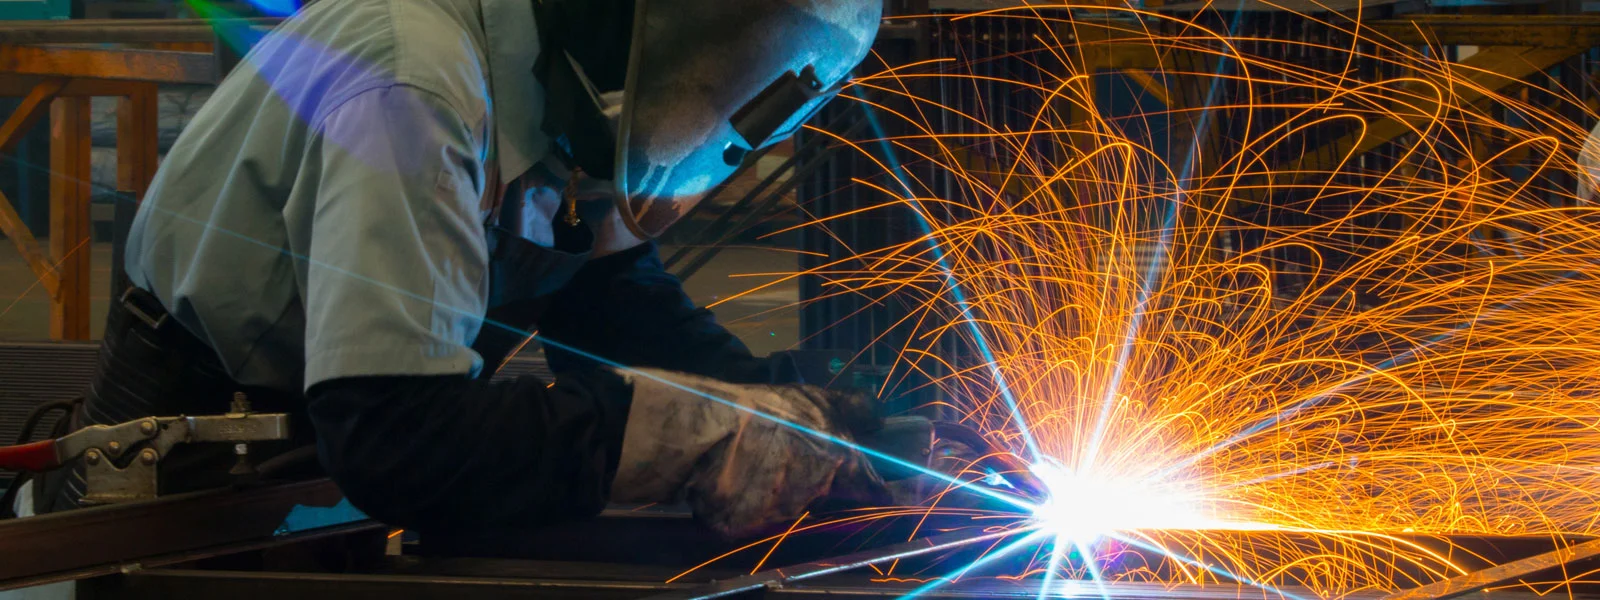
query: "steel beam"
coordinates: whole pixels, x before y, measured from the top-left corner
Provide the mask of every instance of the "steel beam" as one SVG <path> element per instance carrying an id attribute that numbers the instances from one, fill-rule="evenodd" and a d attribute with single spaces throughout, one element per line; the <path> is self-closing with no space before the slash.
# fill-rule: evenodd
<path id="1" fill-rule="evenodd" d="M 529 598 L 629 600 L 685 591 L 686 586 L 625 576 L 619 579 L 591 579 L 582 577 L 593 570 L 589 565 L 571 565 L 565 576 L 556 578 L 525 578 L 512 574 L 496 576 L 288 573 L 182 569 L 141 571 L 87 582 L 77 588 L 80 600 L 166 600 L 170 598 L 226 598 L 230 600 L 276 600 L 287 597 L 297 600 L 342 600 L 346 598 L 382 598 L 386 600 L 453 600 L 457 598 Z M 1226 600 L 1263 595 L 1259 589 L 1222 583 L 1204 585 L 1109 582 L 1099 585 L 1080 580 L 1075 591 L 1061 590 L 1051 597 L 1127 600 Z M 916 578 L 900 581 L 876 581 L 863 577 L 832 577 L 823 582 L 749 589 L 737 594 L 739 598 L 772 600 L 821 598 L 870 600 L 904 598 L 923 584 Z M 928 599 L 1033 600 L 1039 597 L 1038 578 L 1017 583 L 978 576 L 916 595 Z M 1540 600 L 1531 593 L 1505 592 L 1503 600 Z M 1376 594 L 1362 593 L 1345 596 L 1346 600 L 1379 600 Z M 1312 590 L 1289 588 L 1296 598 L 1314 597 Z M 620 570 L 622 565 L 601 565 L 610 570 Z"/>
<path id="2" fill-rule="evenodd" d="M 1436 45 L 1513 46 L 1567 48 L 1585 48 L 1600 46 L 1600 15 L 1473 15 L 1419 14 L 1392 19 L 1375 20 L 1363 23 L 1363 27 L 1407 45 Z"/>
<path id="3" fill-rule="evenodd" d="M 802 564 L 763 571 L 690 589 L 671 591 L 650 597 L 646 600 L 702 600 L 737 596 L 762 590 L 779 589 L 794 583 L 883 563 L 955 550 L 983 542 L 994 542 L 1004 538 L 1028 534 L 1031 530 L 1023 529 L 975 535 L 969 532 L 949 533 L 920 539 L 905 543 Z"/>
<path id="4" fill-rule="evenodd" d="M 1386 596 L 1381 600 L 1446 600 L 1477 592 L 1498 584 L 1511 583 L 1529 575 L 1600 555 L 1600 539 L 1594 539 L 1530 557 L 1471 572 L 1467 574 L 1402 591 Z"/>
<path id="5" fill-rule="evenodd" d="M 943 552 L 974 554 L 1003 541 L 1000 535 L 949 534 L 915 543 L 822 560 L 726 580 L 706 586 L 662 583 L 677 573 L 675 569 L 632 563 L 604 563 L 448 558 L 393 557 L 381 568 L 353 573 L 298 573 L 184 569 L 146 569 L 90 581 L 78 589 L 81 598 L 153 599 L 224 596 L 232 600 L 287 598 L 310 600 L 356 597 L 419 599 L 472 597 L 503 598 L 718 598 L 898 598 L 922 587 L 931 578 L 945 576 L 968 562 Z M 1197 600 L 1233 598 L 1264 593 L 1248 586 L 1221 581 L 1202 585 L 1185 584 L 1077 581 L 1054 588 L 1064 597 L 1101 597 L 1122 600 Z M 1594 554 L 1592 544 L 1569 547 L 1563 552 L 1507 563 L 1441 585 L 1429 586 L 1388 598 L 1378 591 L 1363 591 L 1345 597 L 1349 600 L 1441 600 Z M 918 597 L 993 600 L 1038 597 L 1038 579 L 1011 581 L 992 579 L 987 571 L 923 593 Z M 927 554 L 952 559 L 929 564 L 932 571 L 900 561 L 901 579 L 884 580 L 881 575 L 859 570 L 866 564 Z M 1538 600 L 1533 591 L 1496 591 L 1505 600 Z M 1289 597 L 1314 597 L 1313 590 L 1293 586 L 1276 588 Z M 729 577 L 728 571 L 695 573 L 701 577 Z M 1470 589 L 1458 582 L 1473 579 Z M 1432 593 L 1447 588 L 1448 596 Z"/>
<path id="6" fill-rule="evenodd" d="M 383 598 L 387 600 L 410 600 L 471 598 L 484 600 L 537 598 L 560 600 L 630 600 L 675 588 L 667 584 L 643 582 L 604 582 L 573 580 L 537 580 L 472 577 L 352 574 L 266 573 L 235 571 L 156 570 L 115 577 L 81 586 L 77 596 L 82 599 L 163 600 L 174 598 L 227 598 L 231 600 L 280 600 L 284 598 L 299 600 L 341 600 L 349 598 Z"/>

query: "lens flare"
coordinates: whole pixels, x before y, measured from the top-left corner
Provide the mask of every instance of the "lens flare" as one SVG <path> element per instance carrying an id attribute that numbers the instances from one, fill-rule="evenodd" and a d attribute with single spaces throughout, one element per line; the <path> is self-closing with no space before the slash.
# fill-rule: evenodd
<path id="1" fill-rule="evenodd" d="M 1105 581 L 1246 585 L 1279 597 L 1326 599 L 1413 587 L 1491 563 L 1456 542 L 1464 535 L 1565 539 L 1600 534 L 1600 318 L 1600 214 L 1587 193 L 1600 185 L 1576 160 L 1594 113 L 1563 63 L 1583 48 L 1485 46 L 1472 56 L 1398 43 L 1335 11 L 1291 15 L 1297 35 L 1250 34 L 1241 11 L 1225 7 L 1181 17 L 1133 8 L 1036 2 L 966 18 L 927 18 L 948 55 L 859 77 L 840 103 L 875 118 L 866 140 L 812 129 L 864 165 L 838 184 L 876 200 L 809 219 L 801 227 L 838 242 L 825 256 L 752 291 L 801 277 L 815 283 L 817 301 L 858 298 L 863 311 L 894 305 L 905 314 L 878 322 L 875 341 L 898 348 L 885 389 L 935 390 L 935 407 L 980 431 L 1027 473 L 958 465 L 918 504 L 799 519 L 778 535 L 734 550 L 771 554 L 778 542 L 845 525 L 937 518 L 1017 535 L 973 562 L 925 575 L 883 568 L 882 578 L 921 581 L 913 596 L 985 569 L 1040 582 L 1040 595 L 1100 595 Z M 912 234 L 876 245 L 836 228 L 843 219 L 905 223 Z M 247 63 L 288 100 L 303 92 L 291 64 Z M 223 40 L 243 50 L 261 38 L 247 23 L 228 20 Z M 1021 475 L 1043 482 L 1038 505 L 1014 499 Z M 310 55 L 332 52 L 310 40 L 280 39 Z M 229 16 L 211 2 L 189 2 L 207 19 Z M 292 3 L 259 0 L 267 13 Z"/>
<path id="2" fill-rule="evenodd" d="M 1221 518 L 1192 485 L 1181 481 L 1158 481 L 1125 479 L 1116 473 L 1077 472 L 1047 457 L 1029 468 L 1050 493 L 1033 512 L 1032 517 L 1039 522 L 1043 530 L 1056 536 L 1059 542 L 1092 548 L 1101 539 L 1113 533 L 1145 530 L 1270 529 L 1270 524 L 1230 523 Z"/>

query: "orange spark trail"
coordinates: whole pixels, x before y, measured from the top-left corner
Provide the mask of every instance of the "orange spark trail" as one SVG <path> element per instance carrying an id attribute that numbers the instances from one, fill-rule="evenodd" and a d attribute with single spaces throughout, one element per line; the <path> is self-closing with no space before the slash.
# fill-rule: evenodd
<path id="1" fill-rule="evenodd" d="M 1600 214 L 1573 190 L 1590 175 L 1575 163 L 1587 131 L 1561 111 L 1591 113 L 1570 93 L 1535 102 L 1503 89 L 1501 77 L 1467 62 L 1440 61 L 1345 21 L 1304 16 L 1308 27 L 1328 29 L 1336 43 L 1249 37 L 1152 12 L 1091 6 L 1034 6 L 984 15 L 1037 22 L 1073 36 L 1035 36 L 1025 57 L 1038 72 L 1003 76 L 942 60 L 902 66 L 857 81 L 878 98 L 871 107 L 898 135 L 840 141 L 861 154 L 886 141 L 909 166 L 912 199 L 872 180 L 852 183 L 883 200 L 863 212 L 912 213 L 932 225 L 928 236 L 854 252 L 800 274 L 822 280 L 824 293 L 910 303 L 897 374 L 925 376 L 965 421 L 1015 453 L 1024 445 L 997 380 L 1005 380 L 1042 452 L 1061 465 L 1072 494 L 1150 495 L 1150 507 L 1181 503 L 1188 522 L 1174 526 L 1169 511 L 1096 511 L 1097 526 L 1171 553 L 1168 557 L 1109 542 L 1095 546 L 1106 579 L 1205 584 L 1220 577 L 1172 557 L 1194 557 L 1244 578 L 1277 586 L 1304 586 L 1325 597 L 1409 587 L 1457 574 L 1485 561 L 1449 544 L 1446 536 L 1591 536 L 1600 510 L 1600 317 Z M 1166 88 L 1167 108 L 1113 117 L 1093 88 L 1095 56 L 1150 60 L 1131 80 Z M 1000 122 L 1001 108 L 913 95 L 930 78 L 950 88 L 997 85 L 1029 115 Z M 970 346 L 982 335 L 996 355 L 992 366 L 944 350 Z M 1183 105 L 1182 90 L 1226 89 L 1216 106 Z M 1060 576 L 1086 577 L 1082 562 L 1063 561 Z M 944 270 L 965 294 L 968 306 L 955 307 Z M 1308 52 L 1338 59 L 1302 62 L 1283 58 Z M 804 225 L 825 231 L 837 224 L 831 215 Z M 1061 8 L 1092 12 L 1104 18 L 1067 18 Z"/>

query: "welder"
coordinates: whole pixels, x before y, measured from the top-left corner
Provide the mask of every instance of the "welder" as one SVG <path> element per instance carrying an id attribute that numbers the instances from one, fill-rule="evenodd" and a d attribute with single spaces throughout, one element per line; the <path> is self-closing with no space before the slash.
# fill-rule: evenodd
<path id="1" fill-rule="evenodd" d="M 870 408 L 854 397 L 796 383 L 776 359 L 755 357 L 664 271 L 653 240 L 754 151 L 784 140 L 839 90 L 870 47 L 881 18 L 882 0 L 342 0 L 312 4 L 260 40 L 194 117 L 166 156 L 131 228 L 125 261 L 131 287 L 113 302 L 93 389 L 76 417 L 79 425 L 125 422 L 146 415 L 222 413 L 240 392 L 256 411 L 290 412 L 303 418 L 302 437 L 354 505 L 382 521 L 439 536 L 520 531 L 594 515 L 609 502 L 688 502 L 701 522 L 726 535 L 745 535 L 828 500 L 882 501 L 884 484 L 859 454 L 823 437 L 849 438 L 877 425 Z M 162 494 L 226 484 L 240 471 L 232 449 L 182 448 L 162 463 Z M 535 329 L 555 376 L 553 383 L 530 377 L 490 382 L 489 375 Z M 54 511 L 74 507 L 82 490 L 80 471 L 35 496 Z M 263 465 L 288 448 L 251 449 Z"/>

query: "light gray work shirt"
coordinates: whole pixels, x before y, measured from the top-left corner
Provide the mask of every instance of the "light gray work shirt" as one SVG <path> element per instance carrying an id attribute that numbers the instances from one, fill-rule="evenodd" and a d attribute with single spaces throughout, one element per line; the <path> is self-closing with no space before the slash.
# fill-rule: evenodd
<path id="1" fill-rule="evenodd" d="M 263 38 L 219 87 L 168 153 L 134 222 L 128 244 L 127 271 L 135 284 L 154 293 L 179 322 L 214 348 L 239 383 L 299 391 L 329 379 L 355 376 L 476 374 L 483 361 L 471 348 L 486 309 L 488 289 L 484 194 L 491 159 L 502 174 L 521 174 L 546 154 L 550 144 L 541 132 L 543 93 L 532 74 L 539 48 L 529 0 L 337 0 L 316 3 Z"/>

